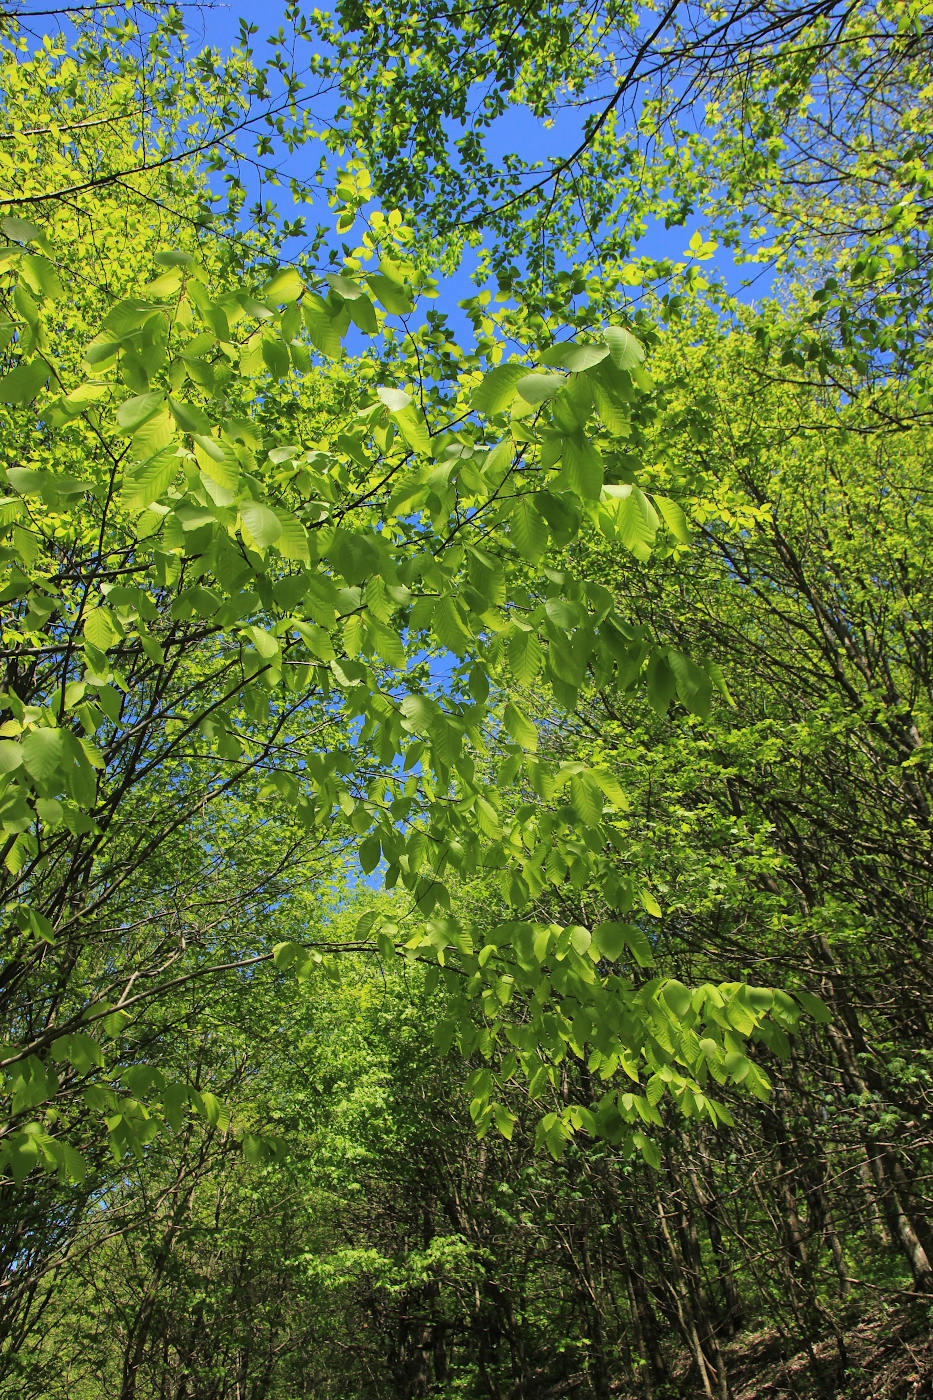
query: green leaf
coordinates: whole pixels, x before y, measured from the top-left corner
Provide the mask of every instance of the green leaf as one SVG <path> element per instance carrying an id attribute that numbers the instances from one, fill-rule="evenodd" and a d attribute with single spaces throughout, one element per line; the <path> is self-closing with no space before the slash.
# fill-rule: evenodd
<path id="1" fill-rule="evenodd" d="M 669 979 L 663 984 L 662 994 L 667 1005 L 678 1019 L 683 1019 L 691 1008 L 692 1002 L 692 994 L 689 989 L 676 979 Z"/>
<path id="2" fill-rule="evenodd" d="M 413 303 L 404 287 L 384 274 L 369 274 L 367 281 L 385 310 L 391 314 L 404 315 L 410 313 L 413 309 Z"/>
<path id="3" fill-rule="evenodd" d="M 674 501 L 667 497 L 652 493 L 652 499 L 669 532 L 680 543 L 689 545 L 691 538 L 685 514 L 680 506 Z"/>
<path id="4" fill-rule="evenodd" d="M 238 488 L 240 480 L 240 464 L 232 447 L 227 443 L 219 442 L 212 438 L 201 434 L 193 434 L 194 455 L 202 472 L 225 491 L 233 492 Z"/>
<path id="5" fill-rule="evenodd" d="M 281 534 L 274 542 L 277 549 L 284 558 L 307 564 L 310 558 L 309 535 L 303 524 L 291 513 L 279 510 L 276 514 L 281 527 Z"/>
<path id="6" fill-rule="evenodd" d="M 626 935 L 626 925 L 616 922 L 604 922 L 597 925 L 592 931 L 592 941 L 600 955 L 610 961 L 616 961 L 629 946 L 629 941 Z"/>
<path id="7" fill-rule="evenodd" d="M 600 454 L 590 441 L 579 435 L 573 435 L 563 440 L 561 483 L 565 480 L 574 492 L 584 500 L 595 500 L 599 498 L 603 485 L 603 467 Z"/>
<path id="8" fill-rule="evenodd" d="M 169 446 L 142 462 L 132 465 L 125 477 L 121 491 L 121 500 L 126 509 L 132 512 L 140 512 L 164 495 L 174 480 L 180 465 L 175 446 Z"/>
<path id="9" fill-rule="evenodd" d="M 287 348 L 280 338 L 268 334 L 263 336 L 261 344 L 262 357 L 270 373 L 274 379 L 285 379 L 291 371 L 291 360 Z"/>
<path id="10" fill-rule="evenodd" d="M 645 351 L 640 342 L 626 329 L 617 327 L 606 327 L 604 333 L 613 362 L 618 369 L 631 370 L 641 364 L 645 357 Z"/>
<path id="11" fill-rule="evenodd" d="M 168 405 L 178 427 L 185 432 L 204 435 L 210 433 L 210 421 L 201 408 L 194 404 L 169 396 Z"/>
<path id="12" fill-rule="evenodd" d="M 51 408 L 65 421 L 75 418 L 87 409 L 109 397 L 112 391 L 110 384 L 89 381 L 79 385 L 69 393 L 60 397 Z M 59 422 L 52 425 L 59 426 Z"/>
<path id="13" fill-rule="evenodd" d="M 38 471 L 28 468 L 14 468 L 7 469 L 7 477 L 14 490 L 21 494 L 41 494 L 48 504 L 58 504 L 60 499 L 82 494 L 87 488 L 88 483 L 79 481 L 71 475 L 62 472 Z"/>
<path id="14" fill-rule="evenodd" d="M 676 679 L 677 691 L 678 696 L 685 708 L 703 718 L 709 714 L 712 696 L 712 685 L 708 674 L 688 657 L 674 648 L 667 648 L 666 655 Z"/>
<path id="15" fill-rule="evenodd" d="M 130 297 L 118 302 L 107 315 L 102 323 L 105 330 L 112 331 L 119 339 L 139 330 L 156 314 L 165 308 L 150 301 L 134 297 Z"/>
<path id="16" fill-rule="evenodd" d="M 641 886 L 639 893 L 639 898 L 643 908 L 653 917 L 659 918 L 663 915 L 661 908 L 654 896 L 645 886 Z"/>
<path id="17" fill-rule="evenodd" d="M 100 651 L 105 652 L 120 639 L 121 633 L 111 612 L 103 606 L 99 606 L 90 610 L 85 617 L 83 630 L 86 640 Z"/>
<path id="18" fill-rule="evenodd" d="M 549 366 L 559 367 L 575 373 L 584 371 L 601 362 L 610 352 L 608 345 L 577 343 L 553 345 L 541 355 L 541 362 Z"/>
<path id="19" fill-rule="evenodd" d="M 497 1102 L 493 1106 L 493 1113 L 496 1126 L 501 1135 L 508 1141 L 512 1139 L 514 1128 L 518 1120 L 503 1104 Z"/>
<path id="20" fill-rule="evenodd" d="M 0 773 L 11 773 L 22 764 L 22 748 L 21 743 L 4 738 L 0 743 Z"/>
<path id="21" fill-rule="evenodd" d="M 240 506 L 240 520 L 251 542 L 261 549 L 266 548 L 276 542 L 282 534 L 283 527 L 276 513 L 268 506 L 260 502 L 250 501 Z"/>
<path id="22" fill-rule="evenodd" d="M 365 875 L 371 874 L 377 867 L 381 858 L 381 845 L 378 837 L 373 836 L 366 839 L 361 845 L 359 851 L 360 866 Z"/>
<path id="23" fill-rule="evenodd" d="M 128 435 L 133 434 L 160 411 L 165 401 L 165 395 L 160 391 L 153 391 L 138 395 L 122 403 L 116 412 L 116 421 L 121 430 Z"/>
<path id="24" fill-rule="evenodd" d="M 516 383 L 515 387 L 518 394 L 528 403 L 535 406 L 555 396 L 565 385 L 567 381 L 563 376 L 537 373 L 524 374 Z"/>
<path id="25" fill-rule="evenodd" d="M 646 683 L 649 702 L 659 717 L 664 717 L 676 690 L 676 677 L 665 655 L 657 650 L 652 656 L 647 669 Z"/>
<path id="26" fill-rule="evenodd" d="M 57 301 L 63 294 L 63 289 L 53 266 L 47 258 L 33 255 L 27 255 L 21 259 L 20 267 L 27 282 L 40 298 L 49 301 Z"/>
<path id="27" fill-rule="evenodd" d="M 211 1092 L 202 1089 L 198 1095 L 193 1095 L 196 1107 L 200 1109 L 202 1117 L 210 1125 L 226 1130 L 230 1122 L 230 1109 Z"/>
<path id="28" fill-rule="evenodd" d="M 747 1078 L 753 1067 L 751 1062 L 743 1052 L 736 1050 L 731 1050 L 724 1055 L 724 1062 L 726 1070 L 735 1083 L 741 1083 Z"/>
<path id="29" fill-rule="evenodd" d="M 364 334 L 373 335 L 377 334 L 379 326 L 375 309 L 370 299 L 364 295 L 346 303 L 351 320 Z"/>
<path id="30" fill-rule="evenodd" d="M 278 271 L 266 286 L 262 294 L 265 300 L 278 303 L 289 303 L 297 301 L 304 290 L 304 284 L 297 270 L 291 266 Z"/>
<path id="31" fill-rule="evenodd" d="M 591 383 L 595 403 L 598 414 L 603 423 L 611 433 L 620 437 L 626 437 L 630 430 L 630 408 L 609 387 L 594 376 Z"/>
<path id="32" fill-rule="evenodd" d="M 296 619 L 293 626 L 311 655 L 321 660 L 330 661 L 334 659 L 335 655 L 330 636 L 323 628 L 303 622 Z"/>
<path id="33" fill-rule="evenodd" d="M 504 724 L 507 731 L 512 738 L 526 749 L 532 752 L 536 752 L 538 747 L 538 733 L 536 727 L 514 703 L 510 702 L 505 706 L 504 719 Z"/>
<path id="34" fill-rule="evenodd" d="M 69 1061 L 80 1073 L 84 1074 L 103 1065 L 103 1056 L 100 1045 L 91 1037 L 81 1032 L 73 1032 L 67 1035 L 59 1037 L 54 1041 L 51 1048 L 52 1058 L 59 1063 L 65 1060 Z"/>
<path id="35" fill-rule="evenodd" d="M 302 302 L 302 313 L 309 336 L 314 347 L 327 357 L 333 359 L 339 359 L 342 352 L 342 332 L 346 327 L 348 319 L 345 315 L 337 316 L 332 315 L 323 299 L 315 295 L 307 295 Z"/>
<path id="36" fill-rule="evenodd" d="M 571 945 L 578 954 L 582 956 L 586 954 L 590 947 L 593 941 L 591 932 L 582 925 L 573 925 L 570 931 L 570 939 Z"/>
<path id="37" fill-rule="evenodd" d="M 593 930 L 593 940 L 600 955 L 611 961 L 616 961 L 628 949 L 641 967 L 650 966 L 654 960 L 650 944 L 644 932 L 635 925 L 618 921 L 609 921 L 598 924 Z"/>
<path id="38" fill-rule="evenodd" d="M 395 415 L 399 430 L 403 438 L 410 448 L 416 453 L 423 456 L 429 456 L 431 452 L 431 439 L 424 415 L 419 407 L 413 403 L 408 407 Z"/>
<path id="39" fill-rule="evenodd" d="M 626 486 L 615 486 L 604 488 L 603 496 L 608 495 L 615 503 L 615 522 L 618 535 L 624 546 L 640 558 L 645 558 L 654 542 L 658 525 L 658 518 L 643 492 L 636 485 Z"/>
<path id="40" fill-rule="evenodd" d="M 273 946 L 273 961 L 275 966 L 282 970 L 287 970 L 295 961 L 302 951 L 301 946 L 293 941 L 283 941 Z"/>
<path id="41" fill-rule="evenodd" d="M 397 388 L 387 387 L 379 387 L 376 391 L 378 397 L 393 415 L 399 413 L 412 403 L 411 395 L 404 391 Z"/>
<path id="42" fill-rule="evenodd" d="M 489 838 L 495 839 L 499 837 L 501 829 L 498 813 L 492 803 L 482 796 L 477 796 L 474 803 L 474 809 L 480 831 Z"/>
<path id="43" fill-rule="evenodd" d="M 793 995 L 811 1018 L 819 1024 L 828 1024 L 832 1018 L 829 1010 L 825 1003 L 817 996 L 805 990 L 798 988 L 793 988 Z"/>
<path id="44" fill-rule="evenodd" d="M 593 777 L 606 797 L 620 811 L 627 811 L 631 805 L 627 795 L 614 774 L 604 768 L 595 768 L 591 770 Z"/>
<path id="45" fill-rule="evenodd" d="M 472 407 L 477 411 L 490 415 L 495 415 L 502 412 L 511 405 L 516 396 L 518 383 L 529 374 L 526 366 L 511 363 L 498 366 L 487 373 L 481 382 L 473 391 L 471 398 Z"/>
<path id="46" fill-rule="evenodd" d="M 590 775 L 584 772 L 574 775 L 570 780 L 570 791 L 571 805 L 583 824 L 587 826 L 596 826 L 601 819 L 603 805 L 601 793 Z"/>
<path id="47" fill-rule="evenodd" d="M 439 599 L 434 607 L 431 622 L 432 629 L 442 645 L 459 656 L 466 655 L 473 639 L 471 634 L 465 625 L 459 609 L 452 598 L 448 596 Z"/>
<path id="48" fill-rule="evenodd" d="M 351 301 L 365 296 L 363 288 L 359 284 L 340 274 L 326 274 L 325 279 L 336 296 L 344 301 Z"/>
<path id="49" fill-rule="evenodd" d="M 30 222 L 11 215 L 4 215 L 0 221 L 0 226 L 7 237 L 14 241 L 26 244 L 32 242 L 42 247 L 48 247 L 48 241 L 44 232 L 37 226 Z"/>
<path id="50" fill-rule="evenodd" d="M 22 762 L 27 772 L 39 785 L 46 785 L 55 777 L 62 775 L 66 758 L 66 739 L 63 730 L 55 728 L 38 728 L 30 731 L 22 740 Z"/>
<path id="51" fill-rule="evenodd" d="M 654 1141 L 642 1133 L 636 1132 L 633 1136 L 633 1141 L 640 1151 L 646 1164 L 656 1171 L 660 1171 L 661 1165 L 661 1156 L 658 1148 Z"/>
<path id="52" fill-rule="evenodd" d="M 264 1144 L 260 1137 L 251 1133 L 244 1133 L 242 1140 L 242 1149 L 245 1160 L 251 1165 L 255 1166 L 260 1165 L 265 1161 L 267 1156 Z"/>
<path id="53" fill-rule="evenodd" d="M 40 355 L 29 361 L 22 361 L 0 380 L 0 401 L 13 405 L 26 405 L 33 401 L 48 379 L 50 368 L 48 364 Z"/>
<path id="54" fill-rule="evenodd" d="M 516 630 L 508 644 L 508 657 L 510 666 L 520 685 L 528 686 L 536 679 L 540 671 L 543 659 L 543 652 L 539 638 L 534 631 Z"/>
<path id="55" fill-rule="evenodd" d="M 545 1116 L 539 1127 L 545 1145 L 550 1156 L 556 1161 L 561 1159 L 566 1149 L 570 1134 L 570 1130 L 560 1120 L 554 1113 Z"/>
<path id="56" fill-rule="evenodd" d="M 253 645 L 261 658 L 266 661 L 274 661 L 280 654 L 280 646 L 276 637 L 262 627 L 252 625 L 243 629 L 243 634 Z"/>
<path id="57" fill-rule="evenodd" d="M 532 562 L 536 562 L 544 552 L 548 538 L 548 531 L 544 519 L 532 501 L 526 498 L 517 501 L 508 517 L 510 536 L 522 557 Z"/>
<path id="58" fill-rule="evenodd" d="M 187 251 L 168 249 L 154 253 L 153 260 L 157 265 L 172 268 L 185 268 L 197 266 L 194 256 Z"/>

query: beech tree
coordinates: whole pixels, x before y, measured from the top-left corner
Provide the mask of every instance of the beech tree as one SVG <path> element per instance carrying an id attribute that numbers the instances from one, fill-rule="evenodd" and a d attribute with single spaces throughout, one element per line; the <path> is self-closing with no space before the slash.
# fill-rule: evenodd
<path id="1" fill-rule="evenodd" d="M 848 1385 L 861 1295 L 916 1314 L 931 1286 L 928 1141 L 929 553 L 929 5 L 820 3 L 714 8 L 342 8 L 310 19 L 291 6 L 262 59 L 248 23 L 231 54 L 191 49 L 181 12 L 145 5 L 82 13 L 48 41 L 6 16 L 0 40 L 2 554 L 0 1193 L 0 1393 L 137 1400 L 318 1394 L 611 1394 L 620 1380 L 651 1398 L 671 1387 L 730 1400 L 748 1327 L 778 1327 L 781 1359 L 829 1397 Z M 528 117 L 554 123 L 554 156 L 534 162 L 501 144 Z M 444 275 L 463 261 L 476 283 L 455 307 Z M 664 222 L 681 252 L 659 258 L 650 236 Z M 764 269 L 763 290 L 727 290 Z"/>
<path id="2" fill-rule="evenodd" d="M 560 706 L 572 708 L 588 668 L 608 683 L 646 665 L 648 695 L 663 710 L 676 690 L 687 707 L 706 712 L 715 673 L 671 646 L 647 647 L 601 585 L 577 578 L 567 544 L 593 531 L 642 556 L 659 530 L 683 533 L 680 506 L 635 484 L 637 450 L 656 411 L 643 347 L 654 334 L 647 319 L 504 359 L 501 345 L 461 350 L 438 321 L 408 322 L 431 278 L 407 259 L 399 221 L 380 217 L 341 271 L 314 278 L 307 268 L 270 261 L 262 238 L 253 263 L 210 235 L 189 246 L 153 247 L 143 214 L 118 199 L 146 270 L 138 283 L 134 259 L 97 264 L 97 226 L 107 247 L 110 202 L 68 207 L 65 191 L 83 183 L 53 163 L 52 214 L 44 223 L 4 214 L 8 364 L 0 388 L 7 410 L 6 584 L 4 778 L 7 1040 L 2 1063 L 12 1107 L 2 1151 L 15 1182 L 38 1164 L 75 1178 L 85 1169 L 69 1123 L 91 1111 L 115 1152 L 141 1150 L 163 1120 L 178 1128 L 190 1108 L 217 1122 L 220 1104 L 119 1047 L 141 1011 L 187 980 L 274 960 L 302 975 L 333 968 L 333 947 L 292 937 L 263 948 L 237 932 L 245 911 L 353 842 L 366 873 L 384 863 L 386 884 L 410 891 L 410 923 L 363 918 L 352 947 L 429 960 L 455 996 L 443 1034 L 489 1061 L 471 1083 L 476 1127 L 512 1131 L 495 1086 L 520 1071 L 533 1082 L 568 1053 L 586 1054 L 608 1083 L 593 1105 L 571 1104 L 542 1120 L 541 1134 L 555 1153 L 576 1128 L 605 1133 L 657 1158 L 649 1134 L 659 1094 L 671 1092 L 687 1111 L 729 1121 L 706 1081 L 739 1078 L 766 1092 L 741 1048 L 770 1012 L 792 1028 L 801 1010 L 791 997 L 738 983 L 696 988 L 632 972 L 653 962 L 643 918 L 661 913 L 649 885 L 619 872 L 625 794 L 608 770 L 539 756 L 535 725 L 501 686 L 508 670 L 525 685 L 540 675 Z M 452 907 L 446 878 L 496 868 L 508 912 L 496 929 L 472 930 Z M 530 906 L 543 887 L 568 881 L 602 891 L 593 925 L 538 923 Z M 75 60 L 62 49 L 17 67 L 15 93 L 28 106 L 31 77 L 67 108 L 76 87 Z M 120 57 L 120 84 L 176 96 L 163 51 L 172 25 L 157 27 L 141 68 Z M 279 844 L 241 852 L 242 822 L 228 801 L 255 802 L 257 792 L 275 806 Z M 456 660 L 447 693 L 431 693 L 422 671 L 426 648 Z M 106 165 L 120 174 L 85 183 L 106 191 L 123 179 L 129 136 L 118 130 Z M 529 800 L 505 823 L 498 792 L 520 780 Z M 495 772 L 482 761 L 491 724 L 509 737 Z M 341 342 L 354 327 L 360 353 L 341 363 Z M 506 1014 L 515 994 L 525 998 L 523 1026 Z M 543 585 L 535 598 L 526 585 L 530 566 Z"/>

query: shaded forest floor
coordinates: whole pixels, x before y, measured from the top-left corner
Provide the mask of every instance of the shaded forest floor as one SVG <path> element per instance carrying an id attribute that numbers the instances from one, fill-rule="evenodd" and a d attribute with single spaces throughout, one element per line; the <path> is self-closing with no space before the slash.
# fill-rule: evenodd
<path id="1" fill-rule="evenodd" d="M 727 1364 L 733 1400 L 933 1400 L 933 1333 L 929 1308 L 919 1301 L 896 1307 L 880 1300 L 876 1311 L 851 1314 L 840 1333 L 847 1364 L 843 1367 L 836 1339 L 830 1334 L 809 1351 L 774 1328 L 742 1333 L 722 1349 Z M 694 1366 L 685 1366 L 664 1394 L 666 1400 L 706 1400 L 706 1393 Z M 612 1386 L 613 1392 L 630 1400 L 631 1393 L 623 1386 Z"/>
<path id="2" fill-rule="evenodd" d="M 729 1359 L 729 1373 L 732 1380 L 734 1400 L 813 1400 L 817 1397 L 839 1396 L 851 1400 L 933 1400 L 933 1342 L 928 1309 L 918 1301 L 895 1308 L 879 1300 L 876 1312 L 862 1312 L 842 1334 L 847 1363 L 844 1374 L 835 1338 L 829 1334 L 810 1353 L 771 1329 L 740 1336 L 724 1350 Z M 693 1394 L 685 1389 L 684 1400 Z"/>

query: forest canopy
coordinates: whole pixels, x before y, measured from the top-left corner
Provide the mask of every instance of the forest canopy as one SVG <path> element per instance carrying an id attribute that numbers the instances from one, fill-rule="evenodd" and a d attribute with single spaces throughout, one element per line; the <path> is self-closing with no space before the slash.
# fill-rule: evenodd
<path id="1" fill-rule="evenodd" d="M 931 273 L 933 8 L 927 1 L 620 4 L 348 4 L 233 20 L 210 6 L 15 7 L 0 19 L 0 380 L 2 608 L 0 1079 L 0 1396 L 196 1400 L 420 1396 L 739 1396 L 744 1336 L 759 1335 L 780 1395 L 920 1395 L 906 1370 L 874 1390 L 864 1318 L 884 1315 L 880 1341 L 923 1334 L 933 1282 L 930 1174 Z"/>

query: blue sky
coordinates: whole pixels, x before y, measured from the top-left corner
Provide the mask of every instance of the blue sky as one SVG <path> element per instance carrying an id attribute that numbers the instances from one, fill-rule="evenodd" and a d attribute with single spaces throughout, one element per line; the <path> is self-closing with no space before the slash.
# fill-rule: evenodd
<path id="1" fill-rule="evenodd" d="M 292 26 L 285 19 L 285 0 L 205 0 L 203 5 L 182 2 L 186 24 L 193 47 L 209 46 L 225 52 L 238 42 L 241 18 L 258 29 L 251 41 L 259 63 L 267 54 L 267 38 L 281 30 L 286 35 Z M 577 147 L 588 106 L 556 111 L 550 128 L 524 110 L 511 107 L 484 138 L 492 158 L 517 150 L 526 160 L 551 162 L 567 155 Z M 637 251 L 653 258 L 685 261 L 691 234 L 707 232 L 697 222 L 669 229 L 660 222 L 649 228 Z M 729 290 L 751 300 L 770 286 L 771 276 L 761 269 L 753 290 L 741 294 L 741 284 L 754 269 L 737 269 L 728 254 L 720 249 L 702 270 L 722 278 Z M 290 154 L 280 147 L 268 159 L 286 176 L 310 177 L 317 165 L 320 153 L 307 145 Z M 283 212 L 293 210 L 288 185 L 261 187 L 258 173 L 244 162 L 240 173 L 248 192 L 247 210 L 260 197 L 278 202 Z M 470 265 L 442 285 L 439 308 L 451 316 L 456 334 L 462 330 L 456 302 L 471 293 Z M 35 0 L 25 0 L 15 8 L 38 16 L 27 22 L 37 41 L 46 27 L 51 32 L 68 27 L 60 12 L 45 19 Z M 339 99 L 332 93 L 315 100 L 312 111 L 320 124 L 332 116 Z M 335 218 L 323 199 L 306 211 L 309 223 L 320 222 L 331 227 Z M 297 242 L 286 250 L 294 257 L 301 248 Z M 300 43 L 298 55 L 303 48 L 310 58 L 311 45 Z M 215 176 L 218 190 L 223 181 Z"/>
<path id="2" fill-rule="evenodd" d="M 528 112 L 511 108 L 486 137 L 487 146 L 493 156 L 516 150 L 528 161 L 557 159 L 573 151 L 578 144 L 587 107 L 557 112 L 552 126 L 548 129 Z M 288 30 L 283 0 L 242 0 L 234 4 L 214 3 L 208 9 L 186 9 L 186 20 L 193 40 L 224 50 L 237 43 L 241 17 L 259 29 L 252 40 L 258 59 L 263 56 L 266 38 L 281 28 Z M 687 246 L 693 232 L 706 232 L 696 221 L 667 230 L 660 221 L 648 230 L 640 250 L 657 259 L 688 260 Z M 723 277 L 731 291 L 739 292 L 742 281 L 749 276 L 750 268 L 736 269 L 728 254 L 719 249 L 713 259 L 702 266 L 704 271 Z M 462 273 L 445 283 L 439 308 L 456 317 L 456 300 L 470 294 L 469 268 L 465 267 Z M 275 161 L 286 172 L 305 177 L 316 164 L 318 154 L 305 147 L 292 156 L 276 153 Z M 330 95 L 314 105 L 318 119 L 325 120 L 334 111 L 335 99 Z M 286 184 L 277 189 L 267 188 L 265 197 L 291 202 Z M 242 173 L 251 195 L 259 194 L 258 178 L 246 169 Z M 748 299 L 766 289 L 771 280 L 765 273 L 753 291 L 744 294 Z M 324 223 L 333 219 L 323 200 L 316 216 Z"/>

